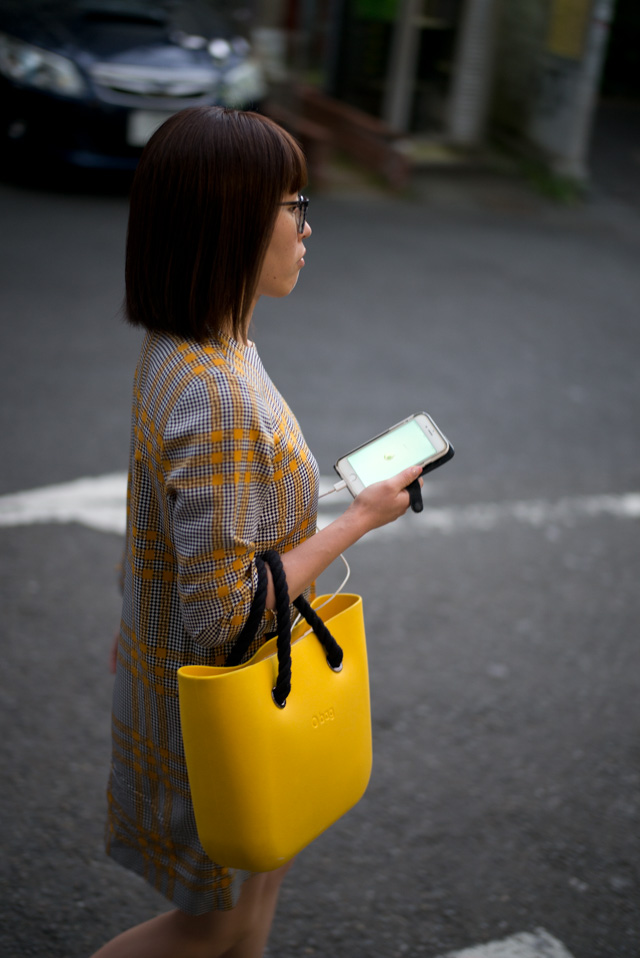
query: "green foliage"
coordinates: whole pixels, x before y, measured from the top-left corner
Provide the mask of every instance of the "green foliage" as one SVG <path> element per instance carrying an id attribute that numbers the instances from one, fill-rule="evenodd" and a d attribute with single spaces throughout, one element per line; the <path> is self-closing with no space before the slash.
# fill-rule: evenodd
<path id="1" fill-rule="evenodd" d="M 577 178 L 556 173 L 540 160 L 529 158 L 522 158 L 519 163 L 521 173 L 525 179 L 535 191 L 561 205 L 575 205 L 581 202 L 585 196 L 585 185 Z"/>

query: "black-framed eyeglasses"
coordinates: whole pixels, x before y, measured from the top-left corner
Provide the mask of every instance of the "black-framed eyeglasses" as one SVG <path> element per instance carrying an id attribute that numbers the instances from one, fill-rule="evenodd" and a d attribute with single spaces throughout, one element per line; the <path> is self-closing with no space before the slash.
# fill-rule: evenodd
<path id="1" fill-rule="evenodd" d="M 309 203 L 309 199 L 301 195 L 294 201 L 289 201 L 278 204 L 280 205 L 295 208 L 296 212 L 296 221 L 297 231 L 299 234 L 303 233 L 305 228 L 307 211 Z"/>

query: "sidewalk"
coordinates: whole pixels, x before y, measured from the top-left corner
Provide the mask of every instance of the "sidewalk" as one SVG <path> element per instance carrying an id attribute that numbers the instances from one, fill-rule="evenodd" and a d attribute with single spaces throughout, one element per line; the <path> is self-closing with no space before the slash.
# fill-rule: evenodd
<path id="1" fill-rule="evenodd" d="M 494 153 L 473 157 L 458 153 L 435 141 L 415 139 L 412 144 L 414 167 L 408 187 L 401 194 L 440 206 L 517 214 L 546 213 L 562 213 L 566 216 L 571 211 L 601 211 L 602 207 L 615 208 L 622 218 L 640 218 L 640 103 L 605 103 L 600 104 L 594 125 L 590 151 L 591 180 L 587 185 L 584 197 L 577 196 L 560 181 L 533 169 L 532 165 Z M 328 166 L 323 192 L 332 194 L 375 195 L 389 191 L 380 179 L 349 160 L 338 156 Z"/>

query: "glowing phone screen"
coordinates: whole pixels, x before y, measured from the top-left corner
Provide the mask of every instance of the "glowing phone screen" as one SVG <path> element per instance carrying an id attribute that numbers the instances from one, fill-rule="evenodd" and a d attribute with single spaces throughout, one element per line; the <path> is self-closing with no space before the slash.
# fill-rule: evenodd
<path id="1" fill-rule="evenodd" d="M 411 421 L 348 456 L 349 463 L 365 486 L 391 477 L 407 467 L 425 461 L 435 454 L 436 450 L 416 421 Z"/>

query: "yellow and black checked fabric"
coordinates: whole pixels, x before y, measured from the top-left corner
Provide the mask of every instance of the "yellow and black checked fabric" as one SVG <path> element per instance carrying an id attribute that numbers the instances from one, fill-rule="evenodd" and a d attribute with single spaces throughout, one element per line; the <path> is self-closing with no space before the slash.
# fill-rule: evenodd
<path id="1" fill-rule="evenodd" d="M 108 795 L 107 851 L 116 861 L 139 873 L 179 907 L 192 914 L 233 907 L 246 874 L 210 862 L 198 841 L 182 747 L 177 689 L 177 669 L 184 664 L 222 664 L 246 620 L 257 584 L 255 556 L 271 548 L 284 553 L 316 532 L 318 469 L 294 417 L 264 370 L 256 349 L 223 337 L 203 345 L 152 333 L 143 344 L 134 383 L 124 579 L 124 597 L 112 720 L 113 753 Z M 250 655 L 273 627 L 273 613 L 266 611 Z"/>

